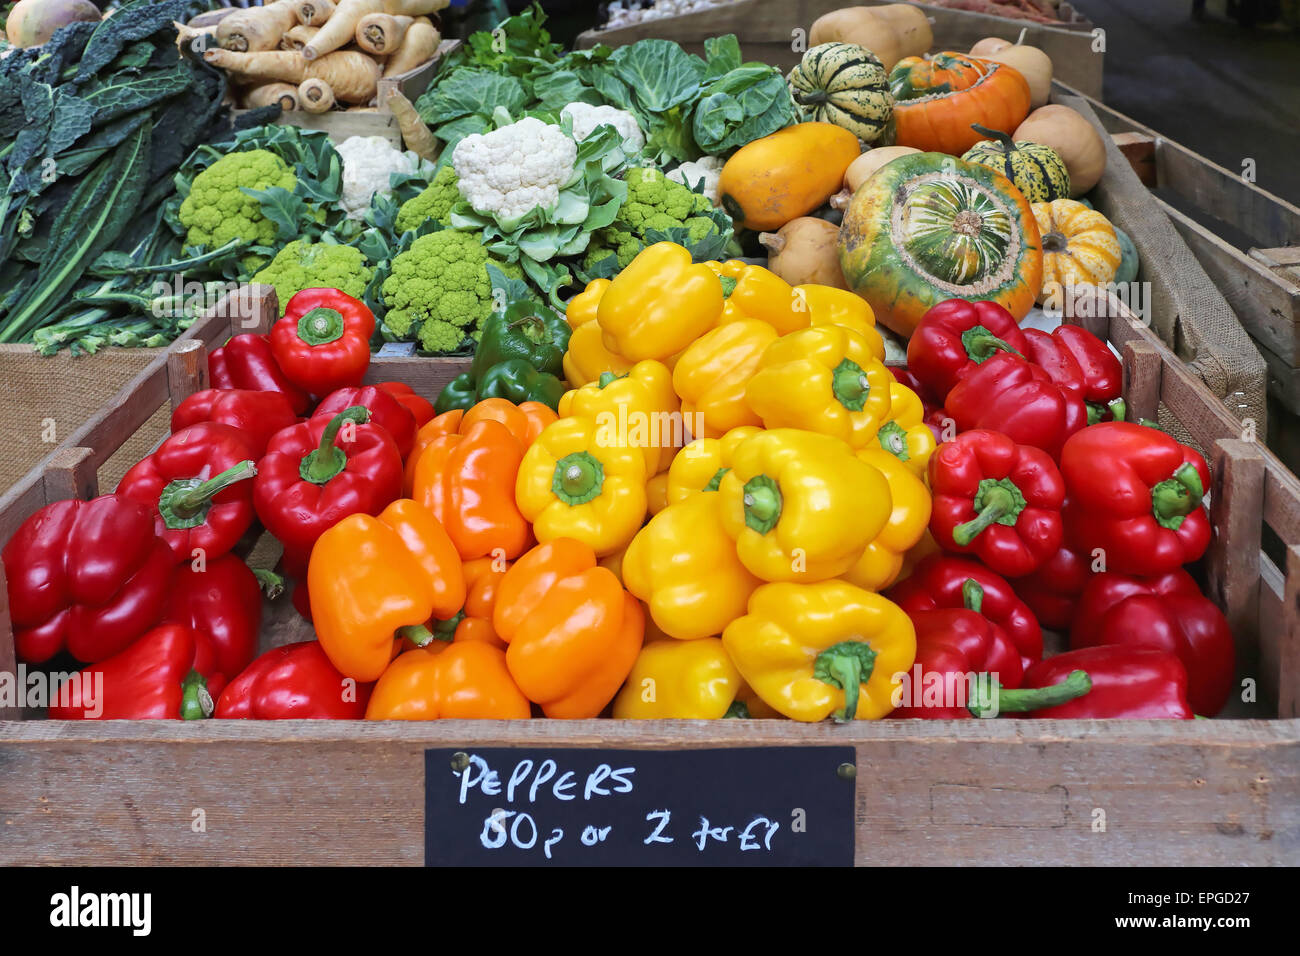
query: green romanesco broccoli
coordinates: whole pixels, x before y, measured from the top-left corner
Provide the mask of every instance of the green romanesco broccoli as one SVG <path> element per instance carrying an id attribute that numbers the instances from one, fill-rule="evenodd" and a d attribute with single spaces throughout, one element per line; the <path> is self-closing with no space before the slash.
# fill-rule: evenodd
<path id="1" fill-rule="evenodd" d="M 254 245 L 271 245 L 276 237 L 276 225 L 264 217 L 257 199 L 242 192 L 241 188 L 260 190 L 277 187 L 292 191 L 297 185 L 296 175 L 283 160 L 268 150 L 257 149 L 228 154 L 196 176 L 191 185 L 191 190 L 179 209 L 179 219 L 187 228 L 187 245 L 215 249 L 234 239 L 244 239 Z"/>
<path id="2" fill-rule="evenodd" d="M 416 228 L 426 221 L 432 219 L 446 226 L 450 224 L 450 210 L 461 198 L 457 184 L 458 180 L 454 168 L 448 164 L 440 170 L 425 190 L 402 205 L 398 212 L 395 222 L 397 230 L 402 233 Z"/>
<path id="3" fill-rule="evenodd" d="M 625 268 L 645 246 L 647 231 L 687 228 L 691 246 L 711 234 L 723 231 L 709 215 L 714 209 L 707 197 L 669 179 L 661 171 L 646 167 L 633 167 L 626 172 L 627 197 L 614 223 L 594 233 L 583 262 L 584 268 L 589 269 L 612 254 L 616 256 L 619 269 Z"/>
<path id="4" fill-rule="evenodd" d="M 402 340 L 418 339 L 420 350 L 435 353 L 454 352 L 468 337 L 477 338 L 483 322 L 491 312 L 493 294 L 485 265 L 491 260 L 507 277 L 520 279 L 524 276 L 518 264 L 507 264 L 490 257 L 479 232 L 443 229 L 415 239 L 408 250 L 393 258 L 389 276 L 383 281 L 382 294 L 388 310 L 384 323 L 386 333 Z"/>
<path id="5" fill-rule="evenodd" d="M 269 284 L 275 286 L 281 315 L 290 297 L 303 289 L 321 287 L 338 289 L 356 298 L 361 298 L 374 270 L 367 266 L 364 254 L 355 247 L 330 243 L 295 240 L 284 247 L 267 266 L 253 276 L 252 282 Z"/>

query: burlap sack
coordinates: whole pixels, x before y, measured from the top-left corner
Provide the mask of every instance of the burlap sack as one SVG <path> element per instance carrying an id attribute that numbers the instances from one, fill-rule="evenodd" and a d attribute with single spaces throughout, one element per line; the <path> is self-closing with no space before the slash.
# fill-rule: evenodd
<path id="1" fill-rule="evenodd" d="M 48 358 L 37 355 L 30 346 L 0 344 L 0 482 L 0 495 L 8 490 L 94 414 L 109 404 L 120 389 L 162 353 L 160 349 L 109 349 L 73 358 L 66 350 Z M 168 433 L 171 405 L 167 403 L 99 469 L 100 491 L 111 492 L 127 469 L 144 456 Z"/>
<path id="2" fill-rule="evenodd" d="M 1148 284 L 1147 316 L 1154 331 L 1171 347 L 1239 419 L 1253 419 L 1258 434 L 1267 434 L 1266 364 L 1230 307 L 1117 148 L 1086 100 L 1054 90 L 1053 102 L 1069 106 L 1084 115 L 1099 130 L 1107 149 L 1107 173 L 1092 194 L 1096 207 L 1132 238 L 1141 262 L 1140 280 Z M 1187 440 L 1162 406 L 1161 425 L 1173 425 L 1175 435 Z"/>

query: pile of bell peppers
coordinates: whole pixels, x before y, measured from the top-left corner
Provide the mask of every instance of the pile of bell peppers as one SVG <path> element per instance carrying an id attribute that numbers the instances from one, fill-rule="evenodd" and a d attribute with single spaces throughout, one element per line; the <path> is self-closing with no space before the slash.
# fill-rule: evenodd
<path id="1" fill-rule="evenodd" d="M 696 263 L 680 245 L 652 244 L 615 278 L 592 281 L 560 316 L 527 295 L 510 299 L 490 317 L 469 368 L 429 401 L 401 383 L 366 383 L 375 322 L 363 304 L 336 290 L 309 289 L 292 298 L 269 336 L 237 335 L 210 356 L 211 387 L 175 408 L 171 435 L 108 496 L 50 504 L 27 521 L 3 551 L 19 658 L 33 664 L 73 657 L 105 680 L 100 716 L 193 719 L 787 718 L 801 721 L 1018 716 L 1187 718 L 1217 714 L 1233 689 L 1234 651 L 1226 621 L 1188 572 L 1209 545 L 1205 460 L 1150 423 L 1125 421 L 1120 362 L 1084 329 L 1022 330 L 999 305 L 955 300 L 931 308 L 909 343 L 907 368 L 887 367 L 871 309 L 858 295 L 822 285 L 791 286 L 765 268 L 739 261 Z M 262 587 L 276 589 L 290 577 L 293 603 L 317 638 L 258 653 Z M 263 529 L 284 546 L 277 572 L 250 569 L 240 556 Z M 86 719 L 93 708 L 71 695 L 50 716 Z M 1070 650 L 1044 657 L 1044 630 L 1060 634 Z"/>

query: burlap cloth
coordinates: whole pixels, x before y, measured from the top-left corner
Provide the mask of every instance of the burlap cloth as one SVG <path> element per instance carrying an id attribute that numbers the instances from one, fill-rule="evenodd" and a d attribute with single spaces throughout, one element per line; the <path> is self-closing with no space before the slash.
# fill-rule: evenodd
<path id="1" fill-rule="evenodd" d="M 163 350 L 112 348 L 73 358 L 66 350 L 48 358 L 37 355 L 30 346 L 0 344 L 0 482 L 0 496 L 7 491 L 93 415 L 108 405 L 121 387 L 141 372 Z M 100 492 L 111 492 L 128 468 L 146 455 L 169 432 L 170 403 L 166 403 L 99 470 Z"/>
<path id="2" fill-rule="evenodd" d="M 1087 101 L 1055 90 L 1052 101 L 1071 107 L 1086 117 L 1101 133 L 1107 149 L 1107 173 L 1091 196 L 1097 208 L 1132 238 L 1141 262 L 1139 280 L 1147 284 L 1148 310 L 1146 314 L 1154 330 L 1238 419 L 1253 419 L 1258 434 L 1267 434 L 1266 365 L 1237 317 L 1111 139 Z M 1160 422 L 1184 442 L 1190 438 L 1161 405 Z"/>

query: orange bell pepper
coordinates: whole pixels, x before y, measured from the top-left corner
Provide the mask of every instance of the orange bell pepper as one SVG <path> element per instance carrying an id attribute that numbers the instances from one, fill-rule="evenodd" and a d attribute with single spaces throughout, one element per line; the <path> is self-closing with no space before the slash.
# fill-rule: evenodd
<path id="1" fill-rule="evenodd" d="M 494 420 L 482 420 L 472 423 L 463 433 L 438 436 L 419 454 L 413 478 L 412 496 L 426 506 L 443 524 L 461 556 L 466 560 L 491 556 L 513 559 L 524 552 L 531 541 L 531 528 L 515 504 L 515 481 L 525 448 L 504 424 Z"/>
<path id="2" fill-rule="evenodd" d="M 400 644 L 397 638 L 408 638 L 420 646 L 434 639 L 424 622 L 454 614 L 465 602 L 465 583 L 459 555 L 446 531 L 427 509 L 411 499 L 398 499 L 376 516 L 354 514 L 324 532 L 312 549 L 307 575 L 313 621 L 321 647 L 339 672 L 360 682 L 375 681 L 385 670 Z"/>
<path id="3" fill-rule="evenodd" d="M 476 421 L 495 420 L 506 426 L 526 450 L 546 426 L 557 419 L 555 412 L 540 402 L 526 402 L 516 405 L 504 399 L 490 398 L 477 403 L 469 409 L 452 409 L 426 423 L 417 433 L 414 447 L 406 462 L 404 477 L 404 493 L 409 495 L 413 487 L 416 463 L 421 452 L 439 436 L 451 434 L 463 434 Z"/>
<path id="4" fill-rule="evenodd" d="M 500 582 L 493 620 L 498 635 L 509 644 L 506 656 L 510 673 L 527 698 L 540 704 L 548 717 L 575 719 L 596 717 L 611 701 L 630 672 L 642 646 L 645 622 L 640 602 L 623 589 L 613 572 L 598 565 L 593 549 L 572 539 L 558 538 L 531 550 L 517 561 Z"/>
<path id="5" fill-rule="evenodd" d="M 462 568 L 466 584 L 465 604 L 455 617 L 439 622 L 433 629 L 436 636 L 445 641 L 481 641 L 504 650 L 506 646 L 493 629 L 492 617 L 499 585 L 510 566 L 509 562 L 494 558 L 482 558 L 464 562 Z"/>
<path id="6" fill-rule="evenodd" d="M 389 665 L 374 687 L 365 715 L 370 720 L 493 719 L 528 719 L 531 715 L 530 704 L 515 684 L 507 668 L 505 652 L 486 643 L 470 642 L 449 644 L 435 640 L 431 645 L 402 654 Z"/>

